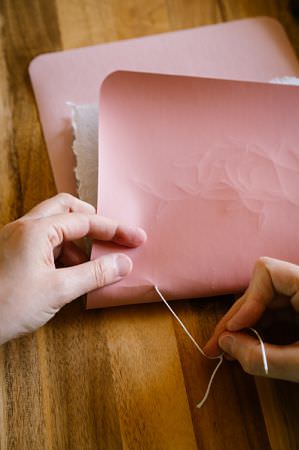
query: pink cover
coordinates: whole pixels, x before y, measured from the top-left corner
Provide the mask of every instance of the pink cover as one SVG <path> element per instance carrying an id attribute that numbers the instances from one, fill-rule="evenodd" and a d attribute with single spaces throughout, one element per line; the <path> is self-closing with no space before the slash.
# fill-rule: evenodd
<path id="1" fill-rule="evenodd" d="M 72 133 L 70 121 L 70 112 L 66 102 L 70 101 L 81 104 L 86 103 L 97 103 L 98 91 L 100 84 L 108 74 L 116 70 L 127 70 L 189 75 L 262 81 L 267 81 L 274 77 L 299 75 L 299 68 L 297 60 L 283 29 L 276 20 L 268 18 L 253 18 L 243 20 L 147 37 L 42 55 L 32 61 L 29 70 L 56 183 L 58 191 L 76 192 L 74 172 L 74 157 L 71 149 L 72 141 Z"/>
<path id="2" fill-rule="evenodd" d="M 152 286 L 157 284 L 169 299 L 191 298 L 239 291 L 247 285 L 254 261 L 262 254 L 299 263 L 299 87 L 293 86 L 188 77 L 122 72 L 115 72 L 102 83 L 100 102 L 99 143 L 100 153 L 98 206 L 100 213 L 126 223 L 144 227 L 148 234 L 148 241 L 141 248 L 125 250 L 134 260 L 134 272 L 119 283 L 91 293 L 88 298 L 88 308 L 158 300 Z M 94 244 L 93 257 L 112 251 L 120 251 L 118 246 Z"/>

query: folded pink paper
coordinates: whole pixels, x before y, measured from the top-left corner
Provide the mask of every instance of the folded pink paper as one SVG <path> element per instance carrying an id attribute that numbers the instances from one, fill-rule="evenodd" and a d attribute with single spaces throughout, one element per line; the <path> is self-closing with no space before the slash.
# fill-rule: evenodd
<path id="1" fill-rule="evenodd" d="M 268 81 L 273 78 L 287 75 L 294 76 L 299 75 L 299 65 L 295 54 L 281 25 L 274 19 L 264 17 L 253 18 L 140 38 L 47 54 L 39 56 L 32 61 L 29 70 L 37 103 L 48 150 L 58 191 L 65 191 L 76 194 L 76 182 L 74 172 L 75 161 L 72 151 L 72 133 L 69 107 L 65 103 L 69 101 L 79 104 L 97 103 L 99 85 L 108 74 L 116 70 L 129 70 L 199 76 L 204 76 L 262 81 Z"/>
<path id="2" fill-rule="evenodd" d="M 120 282 L 92 293 L 88 297 L 88 308 L 159 300 L 152 287 L 157 284 L 166 294 L 168 299 L 190 298 L 235 292 L 241 290 L 247 285 L 254 262 L 262 254 L 299 263 L 299 87 L 203 78 L 125 72 L 117 72 L 107 77 L 101 88 L 99 134 L 99 213 L 123 222 L 144 227 L 148 234 L 148 240 L 141 248 L 128 250 L 112 245 L 94 244 L 93 259 L 109 251 L 125 251 L 134 261 L 133 273 Z"/>

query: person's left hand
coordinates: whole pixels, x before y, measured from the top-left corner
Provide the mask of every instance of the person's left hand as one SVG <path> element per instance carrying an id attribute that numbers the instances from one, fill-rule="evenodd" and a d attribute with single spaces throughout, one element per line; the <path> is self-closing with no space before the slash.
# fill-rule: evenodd
<path id="1" fill-rule="evenodd" d="M 25 333 L 33 331 L 47 322 L 65 304 L 87 292 L 117 281 L 132 271 L 132 260 L 123 253 L 109 254 L 88 263 L 84 254 L 72 241 L 80 239 L 86 236 L 97 240 L 110 241 L 129 247 L 137 247 L 145 241 L 146 235 L 142 229 L 119 224 L 115 221 L 95 214 L 95 209 L 90 205 L 68 194 L 59 194 L 37 206 L 23 217 L 3 227 L 0 231 L 0 344 Z M 56 263 L 72 267 L 57 268 Z"/>

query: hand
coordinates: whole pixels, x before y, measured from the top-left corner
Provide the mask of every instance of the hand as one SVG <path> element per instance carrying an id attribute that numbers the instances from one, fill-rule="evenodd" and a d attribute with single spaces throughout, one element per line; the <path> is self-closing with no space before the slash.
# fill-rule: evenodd
<path id="1" fill-rule="evenodd" d="M 257 261 L 249 287 L 244 294 L 231 308 L 217 325 L 213 334 L 204 349 L 207 354 L 211 356 L 219 354 L 219 348 L 229 356 L 239 361 L 246 372 L 255 375 L 265 375 L 259 340 L 242 330 L 255 325 L 262 317 L 267 310 L 273 308 L 282 308 L 288 305 L 292 305 L 294 317 L 299 311 L 299 266 L 284 261 L 263 257 Z M 265 346 L 269 367 L 269 377 L 299 382 L 299 341 L 289 345 L 278 345 L 266 344 Z"/>
<path id="2" fill-rule="evenodd" d="M 87 292 L 119 280 L 132 270 L 132 260 L 122 253 L 106 255 L 97 260 L 87 262 L 84 254 L 72 241 L 87 236 L 94 239 L 114 242 L 125 246 L 134 247 L 143 243 L 146 238 L 145 232 L 139 228 L 125 226 L 107 218 L 96 215 L 93 207 L 68 194 L 60 194 L 37 206 L 22 218 L 3 227 L 0 232 L 0 344 L 25 333 L 33 331 L 51 319 L 62 306 Z M 55 262 L 61 265 L 69 265 L 73 267 L 57 268 Z"/>

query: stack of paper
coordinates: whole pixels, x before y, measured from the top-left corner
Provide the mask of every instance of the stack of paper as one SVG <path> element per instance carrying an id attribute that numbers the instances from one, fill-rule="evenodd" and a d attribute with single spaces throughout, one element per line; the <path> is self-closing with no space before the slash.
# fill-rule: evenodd
<path id="1" fill-rule="evenodd" d="M 299 217 L 298 147 L 299 133 L 296 129 L 299 111 L 299 88 L 262 83 L 275 77 L 299 75 L 299 65 L 282 28 L 272 19 L 261 18 L 241 21 L 40 56 L 29 67 L 58 190 L 75 191 L 74 165 L 70 113 L 67 100 L 78 104 L 96 103 L 100 88 L 99 157 L 99 212 L 126 222 L 143 226 L 149 235 L 147 243 L 139 249 L 128 250 L 134 261 L 134 272 L 120 283 L 92 293 L 88 299 L 88 308 L 158 300 L 152 288 L 157 283 L 172 299 L 203 296 L 236 291 L 246 287 L 254 259 L 263 254 L 299 262 L 296 253 L 299 237 L 296 227 Z M 95 244 L 93 256 L 120 249 Z M 224 78 L 249 82 L 225 81 Z"/>

